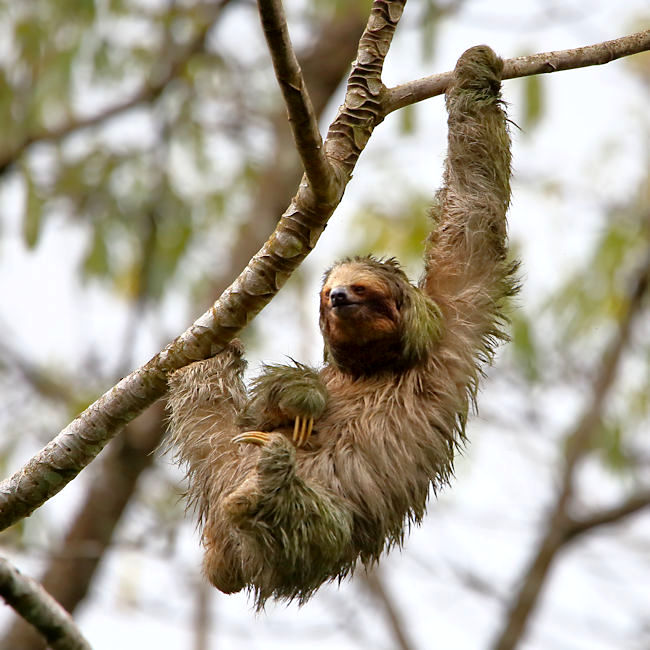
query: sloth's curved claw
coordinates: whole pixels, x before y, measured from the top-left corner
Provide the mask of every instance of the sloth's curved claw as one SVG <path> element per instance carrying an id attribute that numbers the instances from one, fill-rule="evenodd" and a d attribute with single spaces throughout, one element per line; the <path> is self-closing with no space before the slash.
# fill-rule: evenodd
<path id="1" fill-rule="evenodd" d="M 294 429 L 292 439 L 298 448 L 302 447 L 307 441 L 313 430 L 314 418 L 312 417 L 307 417 L 297 416 L 295 420 Z"/>
<path id="2" fill-rule="evenodd" d="M 233 437 L 231 442 L 239 444 L 244 443 L 254 444 L 260 446 L 268 443 L 271 438 L 271 434 L 269 433 L 258 431 L 246 431 L 248 432 L 243 432 Z"/>

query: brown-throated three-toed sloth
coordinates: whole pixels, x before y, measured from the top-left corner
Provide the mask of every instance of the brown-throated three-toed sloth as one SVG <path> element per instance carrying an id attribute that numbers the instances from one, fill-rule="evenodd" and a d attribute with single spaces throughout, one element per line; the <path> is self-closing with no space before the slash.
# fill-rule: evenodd
<path id="1" fill-rule="evenodd" d="M 425 273 L 419 287 L 413 286 L 395 261 L 356 257 L 336 264 L 326 273 L 320 296 L 320 324 L 325 343 L 325 364 L 318 370 L 299 364 L 266 366 L 247 392 L 241 377 L 245 364 L 240 346 L 235 342 L 214 358 L 192 364 L 174 373 L 170 380 L 171 442 L 188 468 L 190 502 L 198 509 L 205 549 L 204 569 L 211 582 L 224 593 L 250 588 L 260 606 L 270 597 L 305 600 L 324 582 L 347 575 L 359 559 L 365 566 L 377 560 L 385 549 L 401 544 L 408 524 L 423 519 L 428 492 L 449 480 L 456 448 L 462 442 L 468 410 L 476 394 L 481 364 L 489 361 L 502 334 L 504 299 L 515 291 L 514 265 L 506 260 L 506 212 L 510 197 L 510 141 L 500 95 L 501 60 L 485 45 L 468 50 L 458 62 L 446 96 L 449 132 L 444 184 L 435 199 L 433 231 L 426 244 Z"/>

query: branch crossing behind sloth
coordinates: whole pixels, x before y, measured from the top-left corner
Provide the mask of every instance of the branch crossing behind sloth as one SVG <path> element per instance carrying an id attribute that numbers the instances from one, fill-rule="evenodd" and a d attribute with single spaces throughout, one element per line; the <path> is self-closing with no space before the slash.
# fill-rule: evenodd
<path id="1" fill-rule="evenodd" d="M 506 261 L 506 213 L 510 198 L 510 140 L 500 94 L 501 61 L 487 45 L 465 51 L 458 62 L 447 95 L 449 140 L 443 188 L 438 192 L 432 214 L 434 225 L 426 246 L 424 278 L 416 288 L 393 259 L 356 258 L 339 261 L 326 274 L 321 292 L 320 324 L 325 343 L 325 366 L 316 370 L 300 364 L 266 366 L 247 392 L 241 377 L 245 366 L 240 344 L 233 342 L 223 353 L 180 369 L 170 378 L 171 445 L 188 469 L 188 499 L 199 515 L 205 553 L 204 570 L 211 583 L 226 594 L 249 588 L 260 608 L 269 597 L 305 601 L 322 583 L 347 576 L 357 563 L 372 565 L 384 551 L 402 544 L 408 524 L 421 522 L 430 488 L 435 491 L 451 477 L 455 452 L 464 439 L 467 414 L 475 398 L 482 365 L 491 361 L 496 344 L 504 339 L 504 301 L 516 291 L 515 264 Z"/>

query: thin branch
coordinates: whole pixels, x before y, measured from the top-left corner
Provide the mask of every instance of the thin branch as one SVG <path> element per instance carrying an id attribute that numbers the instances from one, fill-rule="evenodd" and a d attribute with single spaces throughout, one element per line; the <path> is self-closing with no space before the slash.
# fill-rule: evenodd
<path id="1" fill-rule="evenodd" d="M 598 511 L 579 519 L 572 518 L 568 520 L 565 536 L 566 543 L 572 540 L 576 537 L 590 531 L 595 528 L 620 522 L 626 518 L 650 506 L 650 490 L 645 490 L 633 495 L 623 502 L 616 506 Z"/>
<path id="2" fill-rule="evenodd" d="M 29 360 L 21 356 L 20 352 L 10 347 L 5 341 L 14 341 L 14 337 L 7 334 L 7 329 L 2 326 L 3 334 L 0 338 L 0 354 L 3 358 L 0 362 L 0 368 L 4 367 L 9 371 L 16 371 L 39 394 L 51 400 L 68 405 L 74 402 L 78 397 L 73 383 L 64 379 L 55 379 L 52 375 Z"/>
<path id="3" fill-rule="evenodd" d="M 505 601 L 504 595 L 496 587 L 493 582 L 459 563 L 457 563 L 447 560 L 446 564 L 453 574 L 456 579 L 461 582 L 464 588 L 471 590 L 480 595 L 488 597 L 502 602 Z"/>
<path id="4" fill-rule="evenodd" d="M 385 611 L 388 623 L 394 635 L 397 646 L 402 650 L 412 650 L 412 646 L 408 639 L 406 632 L 407 627 L 404 622 L 392 598 L 386 589 L 384 583 L 377 570 L 375 570 L 362 574 L 362 579 L 369 591 L 382 605 Z"/>
<path id="5" fill-rule="evenodd" d="M 628 301 L 626 310 L 620 321 L 617 333 L 605 353 L 599 372 L 594 380 L 591 398 L 575 428 L 567 438 L 562 483 L 544 533 L 522 578 L 520 586 L 513 600 L 501 631 L 492 647 L 495 650 L 512 650 L 517 646 L 524 634 L 529 620 L 548 577 L 550 568 L 560 550 L 576 534 L 571 534 L 572 521 L 567 511 L 573 488 L 573 482 L 577 465 L 590 448 L 590 443 L 601 419 L 607 397 L 615 380 L 623 352 L 629 342 L 633 322 L 640 312 L 648 288 L 650 271 L 649 257 L 637 274 Z"/>
<path id="6" fill-rule="evenodd" d="M 627 36 L 583 47 L 537 54 L 504 60 L 502 80 L 605 64 L 617 59 L 650 50 L 650 29 Z M 406 106 L 444 93 L 453 73 L 445 72 L 412 81 L 386 90 L 386 94 L 383 101 L 384 115 Z"/>
<path id="7" fill-rule="evenodd" d="M 346 99 L 331 127 L 324 146 L 331 164 L 336 168 L 336 201 L 318 201 L 312 192 L 302 185 L 267 242 L 215 304 L 185 332 L 143 366 L 127 376 L 90 406 L 63 430 L 45 447 L 12 476 L 0 483 L 0 531 L 27 516 L 59 491 L 93 460 L 109 440 L 139 413 L 166 393 L 168 375 L 176 369 L 218 353 L 274 296 L 315 245 L 351 177 L 353 169 L 375 126 L 381 121 L 379 96 L 383 63 L 406 0 L 374 0 L 369 21 L 360 40 L 356 61 L 349 79 Z"/>
<path id="8" fill-rule="evenodd" d="M 0 174 L 4 173 L 29 147 L 40 142 L 53 142 L 61 140 L 72 133 L 99 125 L 112 118 L 145 103 L 152 102 L 157 99 L 172 80 L 177 77 L 192 57 L 204 49 L 207 36 L 215 21 L 222 10 L 231 0 L 221 0 L 211 6 L 209 14 L 191 41 L 179 51 L 165 67 L 164 73 L 153 80 L 148 80 L 130 96 L 90 116 L 76 118 L 49 129 L 45 128 L 37 129 L 21 137 L 19 141 L 10 144 L 0 151 Z"/>
<path id="9" fill-rule="evenodd" d="M 325 201 L 329 199 L 333 189 L 333 170 L 325 154 L 316 116 L 302 73 L 300 66 L 292 46 L 281 0 L 257 0 L 262 26 L 268 45 L 277 79 L 284 98 L 297 150 L 302 162 L 310 186 L 316 197 Z"/>
<path id="10" fill-rule="evenodd" d="M 273 150 L 269 155 L 270 164 L 266 165 L 263 173 L 259 176 L 249 212 L 252 218 L 241 223 L 229 251 L 229 264 L 213 280 L 212 295 L 220 295 L 239 269 L 243 268 L 264 242 L 267 233 L 271 232 L 277 223 L 277 216 L 282 213 L 294 192 L 304 170 L 293 146 L 293 139 L 286 118 L 286 110 L 283 105 L 271 118 L 273 133 Z M 322 115 L 334 92 L 349 73 L 350 65 L 356 54 L 359 38 L 367 20 L 367 11 L 355 3 L 345 12 L 337 11 L 321 28 L 311 41 L 299 59 L 317 116 Z"/>
<path id="11" fill-rule="evenodd" d="M 70 616 L 57 601 L 52 598 L 35 580 L 22 574 L 5 559 L 0 557 L 0 595 L 15 611 L 36 628 L 45 639 L 53 650 L 91 650 L 90 646 L 81 634 Z"/>

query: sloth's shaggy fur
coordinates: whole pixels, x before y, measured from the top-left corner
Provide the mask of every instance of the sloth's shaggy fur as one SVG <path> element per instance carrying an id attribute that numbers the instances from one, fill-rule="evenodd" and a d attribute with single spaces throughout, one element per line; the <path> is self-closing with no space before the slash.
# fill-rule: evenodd
<path id="1" fill-rule="evenodd" d="M 339 262 L 326 273 L 321 293 L 320 322 L 325 344 L 325 365 L 317 370 L 300 364 L 266 367 L 247 393 L 241 377 L 245 365 L 240 345 L 234 342 L 221 354 L 177 371 L 170 380 L 171 441 L 179 458 L 188 466 L 190 502 L 197 508 L 202 528 L 206 575 L 221 591 L 232 592 L 247 588 L 254 592 L 259 607 L 270 597 L 305 600 L 324 582 L 347 575 L 359 559 L 365 566 L 376 561 L 384 550 L 402 543 L 407 525 L 422 520 L 430 487 L 435 490 L 450 479 L 455 451 L 464 438 L 467 415 L 474 400 L 482 365 L 491 360 L 496 345 L 506 337 L 502 329 L 504 300 L 515 292 L 514 265 L 506 260 L 506 213 L 510 197 L 510 141 L 500 95 L 501 60 L 485 45 L 470 49 L 459 59 L 447 96 L 449 143 L 443 187 L 438 193 L 433 213 L 434 226 L 426 247 L 424 276 L 418 287 L 411 285 L 396 261 L 360 257 Z M 304 446 L 295 447 L 290 437 L 295 417 L 314 418 L 314 430 Z M 261 447 L 231 442 L 234 435 L 254 429 L 271 433 Z"/>

